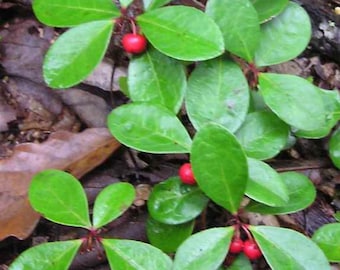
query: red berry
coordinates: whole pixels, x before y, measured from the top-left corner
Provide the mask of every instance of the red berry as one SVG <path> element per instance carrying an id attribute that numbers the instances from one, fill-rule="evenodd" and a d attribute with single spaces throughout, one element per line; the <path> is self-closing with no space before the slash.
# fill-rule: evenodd
<path id="1" fill-rule="evenodd" d="M 260 258 L 262 255 L 262 253 L 257 244 L 257 243 L 252 240 L 247 240 L 244 242 L 244 246 L 243 251 L 246 256 L 251 260 L 255 260 Z"/>
<path id="2" fill-rule="evenodd" d="M 147 46 L 147 42 L 146 38 L 142 35 L 140 34 L 128 33 L 123 36 L 122 43 L 123 47 L 126 52 L 134 54 L 138 54 L 143 52 L 145 51 Z"/>
<path id="3" fill-rule="evenodd" d="M 182 165 L 179 170 L 179 176 L 182 182 L 189 185 L 193 185 L 196 184 L 196 180 L 195 180 L 191 166 L 191 164 L 190 163 L 186 163 Z"/>
<path id="4" fill-rule="evenodd" d="M 234 238 L 236 239 L 233 239 L 230 245 L 229 250 L 230 253 L 237 254 L 243 251 L 244 245 L 243 241 L 239 238 Z"/>

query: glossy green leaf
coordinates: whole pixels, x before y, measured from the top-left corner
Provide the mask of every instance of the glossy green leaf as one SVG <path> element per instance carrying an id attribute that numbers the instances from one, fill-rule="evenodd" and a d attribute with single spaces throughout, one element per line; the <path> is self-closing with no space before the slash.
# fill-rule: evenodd
<path id="1" fill-rule="evenodd" d="M 132 0 L 119 0 L 120 5 L 124 8 L 126 8 L 134 1 Z"/>
<path id="2" fill-rule="evenodd" d="M 66 241 L 45 243 L 29 248 L 19 255 L 9 267 L 8 270 L 67 270 L 81 245 L 82 241 L 80 240 L 69 240 L 71 241 Z"/>
<path id="3" fill-rule="evenodd" d="M 195 221 L 193 220 L 185 223 L 173 225 L 162 223 L 155 220 L 149 217 L 147 221 L 146 228 L 148 239 L 152 245 L 160 249 L 164 252 L 168 253 L 175 252 L 180 244 L 187 238 L 192 234 L 194 227 Z"/>
<path id="4" fill-rule="evenodd" d="M 172 263 L 171 259 L 167 255 L 157 248 L 145 243 L 137 241 L 131 240 L 107 239 L 103 239 L 102 242 L 111 269 L 118 270 L 168 270 L 172 269 Z"/>
<path id="5" fill-rule="evenodd" d="M 334 214 L 334 218 L 339 222 L 340 222 L 340 211 L 338 211 Z"/>
<path id="6" fill-rule="evenodd" d="M 255 62 L 257 66 L 268 66 L 284 62 L 292 59 L 296 57 L 306 49 L 311 37 L 311 25 L 309 17 L 305 10 L 296 3 L 290 2 L 284 11 L 278 15 L 278 16 L 266 23 L 262 24 L 261 29 L 261 35 L 260 44 L 255 54 Z"/>
<path id="7" fill-rule="evenodd" d="M 240 128 L 236 133 L 236 135 L 239 141 L 244 148 L 248 157 L 259 159 L 268 159 L 273 157 L 277 155 L 285 146 L 287 142 L 289 133 L 289 126 L 271 112 L 262 111 L 260 112 L 255 112 L 248 114 L 244 122 Z"/>
<path id="8" fill-rule="evenodd" d="M 28 194 L 30 203 L 34 209 L 47 219 L 60 224 L 79 227 L 89 228 L 91 227 L 91 223 L 89 219 L 89 214 L 87 198 L 82 186 L 78 180 L 70 174 L 59 170 L 49 169 L 38 173 L 33 177 L 30 185 Z"/>
<path id="9" fill-rule="evenodd" d="M 153 48 L 151 48 L 140 56 L 133 58 L 130 62 L 128 70 L 128 85 L 130 98 L 134 101 L 148 101 L 155 104 L 160 104 L 166 107 L 175 113 L 178 112 L 182 104 L 186 86 L 186 76 L 183 65 L 179 62 L 162 54 Z"/>
<path id="10" fill-rule="evenodd" d="M 327 258 L 330 262 L 340 262 L 340 223 L 330 223 L 332 224 L 327 224 L 322 226 L 313 233 L 312 239 L 322 250 L 325 254 Z"/>
<path id="11" fill-rule="evenodd" d="M 108 127 L 113 136 L 122 143 L 130 147 L 141 151 L 153 153 L 189 153 L 191 146 L 191 139 L 185 128 L 174 113 L 162 106 L 149 103 L 131 103 L 119 107 L 111 112 L 108 117 Z"/>
<path id="12" fill-rule="evenodd" d="M 243 58 L 249 62 L 252 62 L 260 40 L 260 29 L 257 12 L 249 0 L 240 0 L 236 1 L 232 0 L 224 0 L 222 5 L 220 0 L 208 0 L 206 7 L 206 14 L 213 18 L 222 31 L 226 50 L 227 50 L 234 54 Z"/>
<path id="13" fill-rule="evenodd" d="M 280 206 L 285 205 L 288 201 L 289 197 L 288 190 L 286 184 L 280 177 L 278 173 L 267 164 L 263 162 L 256 159 L 248 158 L 249 177 L 246 190 L 246 195 L 254 200 L 270 206 Z"/>
<path id="14" fill-rule="evenodd" d="M 271 19 L 283 11 L 289 2 L 289 0 L 277 0 L 273 1 L 263 0 L 251 0 L 251 1 L 257 12 L 259 17 L 259 22 L 264 22 Z"/>
<path id="15" fill-rule="evenodd" d="M 131 184 L 122 182 L 118 183 L 112 184 L 104 188 L 98 195 L 94 203 L 93 214 L 93 228 L 99 228 L 105 225 L 113 220 L 117 218 L 122 214 L 130 207 L 133 202 L 135 198 L 135 189 Z"/>
<path id="16" fill-rule="evenodd" d="M 144 8 L 146 10 L 151 10 L 162 6 L 170 2 L 172 0 L 143 0 Z"/>
<path id="17" fill-rule="evenodd" d="M 188 238 L 178 249 L 175 256 L 173 270 L 210 270 L 217 269 L 221 264 L 224 260 L 228 252 L 228 248 L 234 231 L 233 227 L 227 227 L 223 228 L 214 228 L 205 230 L 195 234 Z"/>
<path id="18" fill-rule="evenodd" d="M 325 120 L 326 114 L 321 94 L 311 83 L 304 79 L 294 75 L 289 75 L 269 73 L 261 73 L 259 77 L 259 84 L 261 93 L 266 103 L 275 114 L 285 122 L 295 128 L 305 130 L 314 130 L 323 125 Z"/>
<path id="19" fill-rule="evenodd" d="M 82 24 L 69 30 L 62 34 L 50 48 L 45 57 L 43 65 L 43 73 L 45 81 L 51 88 L 66 88 L 74 85 L 80 82 L 88 76 L 92 72 L 103 57 L 105 53 L 110 40 L 113 24 L 113 20 L 101 20 Z"/>
<path id="20" fill-rule="evenodd" d="M 189 79 L 185 99 L 187 112 L 190 119 L 195 128 L 199 129 L 207 123 L 214 122 L 222 125 L 232 132 L 234 132 L 241 125 L 245 118 L 248 110 L 249 100 L 249 93 L 247 81 L 238 65 L 224 57 L 204 62 L 199 64 L 192 73 Z"/>
<path id="21" fill-rule="evenodd" d="M 332 134 L 329 144 L 329 154 L 332 161 L 335 166 L 340 169 L 340 128 Z"/>
<path id="22" fill-rule="evenodd" d="M 201 128 L 196 134 L 193 141 L 191 153 L 191 162 L 193 171 L 198 184 L 205 194 L 216 203 L 220 205 L 234 214 L 237 212 L 244 194 L 246 188 L 248 177 L 248 168 L 246 156 L 241 146 L 233 134 L 229 133 L 227 129 L 215 124 L 210 124 Z"/>
<path id="23" fill-rule="evenodd" d="M 314 201 L 316 197 L 316 190 L 313 184 L 309 178 L 302 174 L 294 172 L 286 172 L 280 174 L 281 179 L 283 180 L 288 190 L 288 194 L 289 198 L 288 202 L 284 206 L 278 207 L 272 207 L 256 202 L 252 202 L 246 206 L 246 210 L 251 212 L 255 212 L 263 214 L 275 214 L 273 215 L 281 214 L 285 214 L 297 212 L 306 208 L 311 205 Z"/>
<path id="24" fill-rule="evenodd" d="M 226 269 L 230 270 L 251 270 L 253 269 L 251 264 L 248 258 L 242 253 L 237 256 L 237 257 L 233 262 L 231 266 Z"/>
<path id="25" fill-rule="evenodd" d="M 112 19 L 118 17 L 120 14 L 118 9 L 111 0 L 83 0 L 79 1 L 59 0 L 34 0 L 32 4 L 33 9 L 34 13 L 38 20 L 47 25 L 57 27 L 70 27 L 84 23 L 99 20 Z"/>
<path id="26" fill-rule="evenodd" d="M 280 270 L 292 269 L 297 270 L 330 270 L 330 266 L 324 254 L 313 241 L 302 234 L 293 230 L 284 228 L 267 226 L 250 226 L 249 228 L 254 237 L 271 269 L 275 270 L 279 269 Z"/>
<path id="27" fill-rule="evenodd" d="M 154 186 L 148 200 L 148 206 L 149 214 L 155 219 L 160 222 L 168 224 L 180 224 L 191 220 L 197 217 L 207 205 L 208 199 L 197 186 L 186 185 L 182 183 L 178 177 L 173 177 Z"/>
<path id="28" fill-rule="evenodd" d="M 330 90 L 326 90 L 318 88 L 315 88 L 320 92 L 323 101 L 326 114 L 323 125 L 319 127 L 315 130 L 308 131 L 298 130 L 293 133 L 298 137 L 309 138 L 315 139 L 322 138 L 328 135 L 331 131 L 333 127 L 337 124 L 340 119 L 340 95 L 339 91 L 335 90 L 334 91 Z"/>
<path id="29" fill-rule="evenodd" d="M 137 17 L 137 21 L 143 32 L 151 43 L 156 49 L 169 56 L 180 60 L 195 61 L 211 59 L 220 55 L 224 52 L 224 44 L 222 35 L 220 30 L 213 20 L 201 11 L 192 7 L 180 6 L 169 6 L 153 10 L 145 13 Z"/>

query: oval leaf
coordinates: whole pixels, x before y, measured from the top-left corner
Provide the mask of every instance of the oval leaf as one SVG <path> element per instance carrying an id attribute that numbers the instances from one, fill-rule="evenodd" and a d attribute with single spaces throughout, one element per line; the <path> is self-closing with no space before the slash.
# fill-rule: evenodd
<path id="1" fill-rule="evenodd" d="M 82 241 L 80 240 L 71 240 L 67 241 L 44 243 L 30 248 L 25 251 L 19 255 L 9 267 L 9 270 L 53 270 L 57 269 L 60 270 L 67 270 L 81 245 Z"/>
<path id="2" fill-rule="evenodd" d="M 180 244 L 187 238 L 192 234 L 194 227 L 195 222 L 194 220 L 184 223 L 175 225 L 165 224 L 157 221 L 149 217 L 147 221 L 146 227 L 148 239 L 152 245 L 160 249 L 164 252 L 168 253 L 175 252 Z"/>
<path id="3" fill-rule="evenodd" d="M 195 61 L 210 59 L 216 57 L 224 52 L 224 47 L 223 38 L 220 30 L 213 20 L 201 11 L 192 7 L 180 6 L 169 6 L 147 12 L 137 17 L 137 21 L 146 37 L 156 49 L 169 56 L 180 60 Z"/>
<path id="4" fill-rule="evenodd" d="M 254 200 L 258 201 L 264 204 L 272 206 L 281 206 L 286 204 L 289 198 L 288 191 L 285 183 L 281 179 L 278 173 L 267 164 L 261 161 L 252 158 L 248 158 L 249 177 L 246 190 L 246 195 Z"/>
<path id="5" fill-rule="evenodd" d="M 119 16 L 119 11 L 111 0 L 84 0 L 80 1 L 58 0 L 34 0 L 32 4 L 33 9 L 34 13 L 38 20 L 47 25 L 57 27 L 71 27 L 80 24 L 92 21 L 108 19 L 112 19 Z"/>
<path id="6" fill-rule="evenodd" d="M 338 90 L 327 90 L 316 88 L 321 95 L 324 106 L 326 113 L 325 119 L 323 125 L 319 127 L 315 130 L 308 131 L 300 130 L 295 131 L 294 134 L 299 137 L 316 139 L 324 137 L 328 135 L 331 131 L 333 127 L 337 124 L 340 119 L 340 94 Z"/>
<path id="7" fill-rule="evenodd" d="M 103 189 L 98 195 L 94 203 L 93 214 L 93 228 L 99 228 L 105 225 L 118 217 L 123 213 L 130 207 L 133 202 L 135 198 L 135 189 L 131 184 L 127 183 L 116 183 L 108 186 Z"/>
<path id="8" fill-rule="evenodd" d="M 74 85 L 80 82 L 88 76 L 92 72 L 103 57 L 109 43 L 113 26 L 113 20 L 105 20 L 103 21 L 96 21 L 82 24 L 69 30 L 62 34 L 50 48 L 45 57 L 43 65 L 43 73 L 45 81 L 51 88 L 66 88 Z"/>
<path id="9" fill-rule="evenodd" d="M 129 240 L 107 239 L 103 239 L 102 243 L 111 268 L 117 270 L 161 270 L 168 270 L 172 269 L 172 261 L 167 255 L 157 248 L 145 243 L 137 241 Z"/>
<path id="10" fill-rule="evenodd" d="M 340 169 L 340 128 L 335 132 L 334 132 L 330 140 L 329 145 L 329 151 L 330 157 L 333 163 L 336 167 Z"/>
<path id="11" fill-rule="evenodd" d="M 311 205 L 314 201 L 316 196 L 316 190 L 310 179 L 304 175 L 299 173 L 293 172 L 280 173 L 280 177 L 284 182 L 288 190 L 288 194 L 289 198 L 287 203 L 283 206 L 279 207 L 270 207 L 266 205 L 261 204 L 257 202 L 252 202 L 246 206 L 246 210 L 251 212 L 255 212 L 263 214 L 272 214 L 272 215 L 293 213 L 304 209 Z"/>
<path id="12" fill-rule="evenodd" d="M 325 254 L 327 258 L 330 262 L 340 262 L 340 223 L 333 223 L 331 224 L 327 224 L 323 226 L 322 226 L 314 232 L 312 239 L 322 250 Z"/>
<path id="13" fill-rule="evenodd" d="M 148 206 L 149 214 L 155 219 L 160 222 L 168 224 L 180 224 L 191 220 L 197 217 L 207 205 L 208 199 L 197 186 L 191 186 L 183 184 L 178 177 L 174 177 L 155 185 L 148 200 Z"/>
<path id="14" fill-rule="evenodd" d="M 259 18 L 259 20 L 261 23 L 266 21 L 272 18 L 282 12 L 285 8 L 289 2 L 289 0 L 277 0 L 273 1 L 263 0 L 251 0 L 252 3 L 258 14 Z"/>
<path id="15" fill-rule="evenodd" d="M 248 0 L 240 0 L 236 1 L 232 0 L 224 0 L 222 5 L 220 0 L 208 0 L 206 8 L 206 14 L 213 18 L 222 31 L 226 50 L 227 50 L 234 54 L 243 58 L 249 62 L 253 60 L 255 52 L 258 46 L 260 39 L 260 28 L 258 19 L 258 15 L 255 9 Z"/>
<path id="16" fill-rule="evenodd" d="M 108 127 L 113 136 L 122 143 L 137 150 L 152 153 L 189 153 L 191 146 L 191 139 L 185 128 L 176 116 L 166 108 L 158 105 L 147 103 L 131 103 L 119 107 L 111 112 L 108 117 Z"/>
<path id="17" fill-rule="evenodd" d="M 206 124 L 210 122 L 214 122 L 222 125 L 233 133 L 242 123 L 245 119 L 249 104 L 249 92 L 247 82 L 239 66 L 227 58 L 222 57 L 214 60 L 204 62 L 199 64 L 192 73 L 189 79 L 185 99 L 187 112 L 190 119 L 195 128 L 199 129 Z"/>
<path id="18" fill-rule="evenodd" d="M 266 103 L 275 114 L 285 122 L 295 128 L 306 130 L 314 130 L 323 125 L 325 121 L 326 113 L 320 92 L 310 83 L 306 80 L 297 76 L 292 75 L 288 75 L 268 73 L 259 75 L 259 84 L 261 93 Z"/>
<path id="19" fill-rule="evenodd" d="M 271 158 L 275 156 L 284 148 L 287 143 L 289 132 L 289 126 L 280 119 L 274 114 L 270 112 L 262 111 L 260 112 L 255 112 L 248 114 L 244 122 L 241 127 L 237 130 L 236 135 L 239 141 L 244 148 L 248 157 L 259 159 L 267 159 Z"/>
<path id="20" fill-rule="evenodd" d="M 311 24 L 309 16 L 303 8 L 296 3 L 290 2 L 284 11 L 278 16 L 266 23 L 262 24 L 261 29 L 261 35 L 260 44 L 255 55 L 255 62 L 257 66 L 268 66 L 284 62 L 292 59 L 296 57 L 306 49 L 311 37 Z M 273 3 L 277 1 L 269 1 Z"/>
<path id="21" fill-rule="evenodd" d="M 133 58 L 130 62 L 128 70 L 128 81 L 129 97 L 134 101 L 147 101 L 156 104 L 160 104 L 166 107 L 175 113 L 177 113 L 181 106 L 183 99 L 186 86 L 186 77 L 183 65 L 177 61 L 162 54 L 153 48 L 151 48 L 140 56 Z"/>
<path id="22" fill-rule="evenodd" d="M 195 234 L 188 238 L 178 249 L 175 256 L 173 270 L 198 270 L 217 269 L 219 265 L 223 262 L 228 252 L 228 249 L 234 230 L 232 227 L 228 227 L 224 228 L 214 228 L 205 230 Z"/>
<path id="23" fill-rule="evenodd" d="M 191 162 L 193 171 L 198 184 L 203 191 L 211 199 L 216 203 L 222 206 L 233 214 L 237 212 L 244 194 L 246 188 L 248 176 L 248 169 L 246 156 L 241 146 L 235 137 L 224 128 L 214 124 L 210 124 L 201 128 L 196 134 L 194 138 L 191 153 Z"/>
<path id="24" fill-rule="evenodd" d="M 248 258 L 242 253 L 238 255 L 236 259 L 235 259 L 230 267 L 226 268 L 228 270 L 253 270 L 252 266 Z"/>
<path id="25" fill-rule="evenodd" d="M 311 270 L 330 270 L 330 266 L 324 254 L 313 241 L 302 234 L 296 231 L 290 229 L 267 226 L 250 226 L 249 228 L 253 235 L 271 269 L 288 269 Z"/>
<path id="26" fill-rule="evenodd" d="M 60 224 L 79 227 L 90 228 L 91 224 L 89 219 L 89 215 L 87 198 L 82 186 L 78 180 L 70 174 L 59 170 L 49 169 L 50 170 L 45 170 L 38 173 L 33 177 L 30 185 L 28 194 L 30 202 L 33 208 L 47 219 Z"/>
<path id="27" fill-rule="evenodd" d="M 170 2 L 172 0 L 143 0 L 144 8 L 146 10 L 151 10 L 162 6 Z"/>

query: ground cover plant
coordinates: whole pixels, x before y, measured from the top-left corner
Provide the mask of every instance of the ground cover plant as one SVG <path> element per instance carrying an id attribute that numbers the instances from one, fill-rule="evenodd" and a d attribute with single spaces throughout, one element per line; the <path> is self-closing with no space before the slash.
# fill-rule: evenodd
<path id="1" fill-rule="evenodd" d="M 48 204 L 39 205 L 35 201 L 43 198 L 45 194 L 34 195 L 36 179 L 46 182 L 39 188 L 52 192 L 56 189 L 48 184 L 49 179 L 61 179 L 74 183 L 70 176 L 57 171 L 44 171 L 33 179 L 29 194 L 32 206 L 51 220 L 67 225 L 84 227 L 89 230 L 88 238 L 63 243 L 45 244 L 58 252 L 70 243 L 69 253 L 59 259 L 60 269 L 66 269 L 78 249 L 92 241 L 103 244 L 112 269 L 172 269 L 176 270 L 251 269 L 251 261 L 264 257 L 271 269 L 330 269 L 330 262 L 340 262 L 340 239 L 338 222 L 321 228 L 310 238 L 292 229 L 248 224 L 242 217 L 243 212 L 278 215 L 296 212 L 309 207 L 316 197 L 315 187 L 305 175 L 295 172 L 278 173 L 266 162 L 294 144 L 297 138 L 317 139 L 330 136 L 329 155 L 335 166 L 340 167 L 340 131 L 334 131 L 340 118 L 340 98 L 338 92 L 316 87 L 310 80 L 293 75 L 266 72 L 266 67 L 293 59 L 304 51 L 311 37 L 311 27 L 308 15 L 298 4 L 284 0 L 272 2 L 257 0 L 225 1 L 209 0 L 202 9 L 180 5 L 169 5 L 167 0 L 142 1 L 143 9 L 134 8 L 132 1 L 122 1 L 116 5 L 110 1 L 51 1 L 35 0 L 32 5 L 37 18 L 45 24 L 56 27 L 70 27 L 53 44 L 46 55 L 43 67 L 45 82 L 53 88 L 67 88 L 80 82 L 88 76 L 103 58 L 113 33 L 124 30 L 123 25 L 128 25 L 128 31 L 122 32 L 122 46 L 130 58 L 127 78 L 121 78 L 121 88 L 131 101 L 114 109 L 108 116 L 107 124 L 113 136 L 123 144 L 139 151 L 157 154 L 188 153 L 188 162 L 181 167 L 178 175 L 164 181 L 154 187 L 148 202 L 149 218 L 146 231 L 152 246 L 126 240 L 102 240 L 96 231 L 123 212 L 132 202 L 132 187 L 122 184 L 130 194 L 129 201 L 118 192 L 106 195 L 104 203 L 95 204 L 92 224 L 89 220 L 83 194 L 72 201 L 82 205 L 71 212 L 80 212 L 86 222 L 70 222 L 70 215 L 60 212 L 61 219 L 52 217 L 48 211 L 57 212 L 63 207 L 50 208 Z M 215 227 L 193 233 L 195 219 L 205 211 L 209 202 L 223 208 L 232 217 L 224 227 Z M 11 265 L 10 269 L 52 269 L 33 260 L 39 257 L 43 248 L 37 246 L 24 253 Z M 160 258 L 159 264 L 145 267 L 133 251 L 142 245 L 152 262 Z M 182 120 L 185 111 L 193 127 L 189 130 Z M 119 198 L 118 202 L 108 203 L 115 195 Z M 173 253 L 173 262 L 164 253 Z M 45 263 L 55 262 L 52 255 Z"/>

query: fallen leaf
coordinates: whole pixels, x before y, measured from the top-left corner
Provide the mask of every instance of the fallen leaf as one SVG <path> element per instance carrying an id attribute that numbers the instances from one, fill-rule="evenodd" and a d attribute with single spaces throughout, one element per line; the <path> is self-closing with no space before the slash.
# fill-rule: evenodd
<path id="1" fill-rule="evenodd" d="M 30 207 L 27 196 L 28 187 L 31 181 L 32 175 L 42 170 L 52 168 L 67 171 L 79 178 L 100 164 L 120 146 L 120 143 L 112 137 L 106 128 L 91 128 L 79 133 L 73 133 L 66 131 L 58 131 L 52 134 L 46 142 L 39 144 L 27 143 L 16 146 L 12 155 L 6 159 L 0 160 L 0 241 L 9 236 L 14 236 L 20 239 L 24 239 L 30 235 L 39 219 L 39 215 Z"/>

